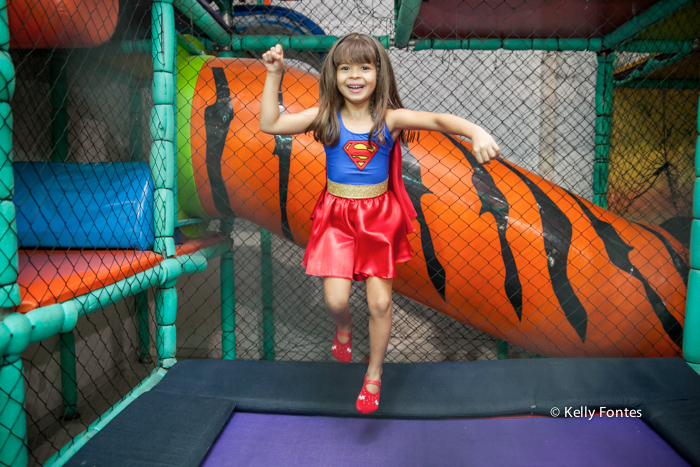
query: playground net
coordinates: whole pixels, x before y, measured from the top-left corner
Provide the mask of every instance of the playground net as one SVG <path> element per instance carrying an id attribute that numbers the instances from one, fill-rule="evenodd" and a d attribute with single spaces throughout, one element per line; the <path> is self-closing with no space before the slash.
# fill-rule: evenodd
<path id="1" fill-rule="evenodd" d="M 90 293 L 127 279 L 141 292 L 81 315 L 75 329 L 30 345 L 22 355 L 26 393 L 28 464 L 41 465 L 99 418 L 158 366 L 158 306 L 149 272 L 160 265 L 157 188 L 148 168 L 155 165 L 152 148 L 169 122 L 153 99 L 152 2 L 129 0 L 125 2 L 98 2 L 85 14 L 90 26 L 78 38 L 57 32 L 52 44 L 42 34 L 34 37 L 30 18 L 11 31 L 10 57 L 15 69 L 15 87 L 11 105 L 19 275 L 22 313 L 74 300 L 82 305 L 104 299 Z M 593 230 L 578 231 L 581 222 L 590 223 L 582 206 L 603 205 L 611 214 L 596 214 L 619 230 L 619 242 L 634 243 L 638 233 L 651 245 L 640 254 L 653 265 L 662 241 L 678 255 L 643 277 L 687 274 L 689 220 L 692 216 L 693 159 L 697 134 L 698 78 L 697 29 L 699 8 L 690 5 L 661 28 L 597 50 L 588 39 L 607 35 L 623 25 L 631 12 L 611 4 L 592 17 L 577 17 L 568 11 L 549 12 L 564 18 L 558 30 L 535 29 L 529 18 L 505 15 L 506 2 L 422 2 L 426 10 L 416 20 L 410 45 L 388 48 L 404 105 L 409 109 L 451 113 L 478 123 L 496 137 L 506 163 L 517 165 L 553 204 L 566 207 L 580 249 L 597 248 L 588 264 L 568 263 L 586 278 L 581 290 L 597 289 L 602 276 L 590 268 L 619 268 Z M 211 55 L 229 61 L 259 57 L 270 36 L 342 35 L 354 31 L 387 38 L 398 36 L 394 2 L 289 2 L 237 5 L 230 13 L 235 33 L 250 40 L 237 51 L 217 46 L 187 12 L 175 11 L 179 55 L 175 78 L 177 177 L 176 195 L 181 225 L 174 237 L 180 242 L 225 231 L 229 235 L 233 272 L 222 292 L 222 258 L 212 258 L 205 271 L 177 279 L 177 360 L 227 357 L 221 301 L 235 301 L 235 358 L 331 362 L 329 349 L 335 325 L 325 312 L 322 278 L 305 275 L 301 263 L 321 167 L 315 162 L 303 171 L 291 165 L 287 199 L 289 232 L 281 226 L 279 159 L 267 157 L 279 141 L 257 132 L 257 93 L 265 76 L 253 61 L 244 61 L 223 73 L 230 98 L 215 106 L 221 85 L 207 63 Z M 396 280 L 417 293 L 393 293 L 393 328 L 386 361 L 399 363 L 529 358 L 563 355 L 550 341 L 579 342 L 581 324 L 568 316 L 534 334 L 497 329 L 513 320 L 513 300 L 487 281 L 469 286 L 480 274 L 507 275 L 505 261 L 473 245 L 499 245 L 499 237 L 477 231 L 482 200 L 473 188 L 459 192 L 477 169 L 465 169 L 467 160 L 448 139 L 423 136 L 417 145 L 404 148 L 404 177 L 410 193 L 420 192 L 421 229 L 413 246 L 427 263 L 429 245 L 437 262 Z M 645 349 L 640 356 L 673 351 L 673 339 L 659 331 L 651 304 L 612 293 L 599 306 L 632 308 L 632 314 L 588 326 L 604 337 L 575 356 L 618 356 L 616 346 Z M 365 361 L 369 356 L 368 317 L 364 282 L 352 284 L 349 309 L 354 319 L 354 361 Z M 296 109 L 314 102 L 314 90 L 293 90 L 308 84 L 307 75 L 287 71 L 283 109 Z M 502 205 L 495 205 L 487 223 L 529 221 L 546 235 L 547 221 L 538 217 L 543 201 L 529 199 L 533 210 L 502 215 Z M 312 74 L 321 67 L 324 51 L 297 49 L 289 51 L 287 64 Z M 206 144 L 222 134 L 219 176 L 229 198 L 217 200 Z M 667 37 L 670 49 L 663 54 L 627 49 L 629 44 Z M 669 282 L 663 299 L 682 310 L 685 281 Z M 319 147 L 302 136 L 294 139 L 292 157 L 318 156 Z M 555 261 L 542 244 L 539 252 L 522 247 L 518 261 Z M 520 286 L 545 308 L 553 305 L 537 296 L 544 283 L 533 277 Z M 458 267 L 446 267 L 461 245 L 471 255 Z M 524 327 L 539 319 L 540 309 L 525 304 Z M 550 44 L 583 37 L 585 45 L 578 50 Z M 236 135 L 228 132 L 226 114 L 243 122 Z M 526 182 L 513 182 L 513 193 L 492 199 L 513 201 Z M 422 158 L 421 146 L 445 158 L 443 162 Z M 485 21 L 460 24 L 465 9 Z M 210 8 L 218 17 L 227 2 L 211 2 Z M 633 263 L 627 281 L 641 288 Z M 528 238 L 508 234 L 514 249 Z M 523 45 L 504 47 L 504 40 L 521 38 Z M 435 3 L 451 4 L 452 10 L 429 9 Z M 482 40 L 482 46 L 469 46 L 470 37 Z M 495 171 L 498 186 L 510 183 Z M 447 303 L 451 295 L 461 298 L 457 306 Z M 206 129 L 207 115 L 219 122 Z M 474 257 L 483 270 L 468 265 Z M 204 103 L 197 92 L 211 93 Z M 615 88 L 601 89 L 603 79 Z M 607 143 L 599 128 L 608 128 Z M 549 44 L 538 48 L 533 39 Z"/>

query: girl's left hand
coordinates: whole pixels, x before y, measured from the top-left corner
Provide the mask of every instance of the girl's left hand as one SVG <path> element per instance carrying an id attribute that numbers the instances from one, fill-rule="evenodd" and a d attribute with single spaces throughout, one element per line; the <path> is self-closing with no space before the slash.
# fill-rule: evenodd
<path id="1" fill-rule="evenodd" d="M 473 154 L 479 163 L 484 164 L 497 157 L 500 156 L 500 148 L 491 135 L 480 127 L 478 127 L 471 139 L 472 141 L 472 150 Z"/>

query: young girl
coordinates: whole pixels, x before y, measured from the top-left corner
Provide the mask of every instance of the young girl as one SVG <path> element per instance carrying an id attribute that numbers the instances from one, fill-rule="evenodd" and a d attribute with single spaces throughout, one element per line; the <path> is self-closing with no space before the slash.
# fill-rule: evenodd
<path id="1" fill-rule="evenodd" d="M 322 277 L 326 307 L 337 326 L 331 352 L 340 362 L 349 362 L 352 355 L 352 321 L 349 311 L 349 295 L 352 280 L 365 281 L 369 312 L 370 360 L 362 389 L 356 403 L 357 410 L 366 414 L 378 409 L 383 365 L 392 326 L 392 280 L 397 275 L 396 264 L 409 261 L 413 254 L 406 234 L 414 231 L 410 220 L 416 216 L 402 182 L 400 144 L 413 138 L 415 130 L 433 130 L 465 136 L 472 141 L 474 155 L 481 164 L 500 154 L 500 149 L 491 136 L 477 125 L 456 116 L 406 110 L 401 103 L 389 57 L 379 42 L 370 36 L 353 33 L 338 40 L 330 50 L 322 66 L 319 87 L 319 106 L 294 114 L 280 114 L 277 100 L 283 69 L 283 50 L 279 44 L 262 55 L 267 74 L 261 101 L 260 129 L 267 134 L 284 135 L 312 132 L 316 140 L 324 144 L 327 169 L 327 184 L 312 214 L 313 224 L 303 262 L 307 274 Z"/>

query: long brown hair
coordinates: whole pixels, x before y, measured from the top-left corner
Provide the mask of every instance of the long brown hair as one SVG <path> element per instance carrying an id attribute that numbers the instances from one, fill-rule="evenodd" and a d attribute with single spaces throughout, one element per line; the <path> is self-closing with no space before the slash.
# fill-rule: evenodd
<path id="1" fill-rule="evenodd" d="M 315 139 L 325 145 L 333 146 L 338 143 L 340 130 L 337 114 L 344 104 L 344 99 L 337 86 L 336 73 L 338 66 L 342 63 L 371 63 L 377 68 L 377 81 L 374 93 L 370 102 L 370 111 L 372 115 L 373 125 L 368 136 L 368 142 L 376 135 L 378 141 L 382 144 L 386 142 L 384 134 L 385 123 L 384 116 L 387 109 L 397 109 L 404 108 L 397 89 L 395 77 L 388 54 L 379 41 L 371 36 L 355 33 L 350 33 L 337 41 L 332 47 L 325 58 L 321 68 L 319 88 L 319 110 L 318 114 L 306 130 L 312 132 Z M 414 139 L 414 132 L 402 131 L 399 138 L 403 143 Z"/>

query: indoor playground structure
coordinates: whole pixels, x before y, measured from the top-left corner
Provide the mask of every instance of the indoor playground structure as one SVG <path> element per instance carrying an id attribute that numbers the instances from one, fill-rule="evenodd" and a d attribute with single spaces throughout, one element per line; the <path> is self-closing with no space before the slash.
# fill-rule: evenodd
<path id="1" fill-rule="evenodd" d="M 0 109 L 1 113 L 0 294 L 3 310 L 0 332 L 0 466 L 98 466 L 359 465 L 700 465 L 700 159 L 700 2 L 692 0 L 546 1 L 398 0 L 393 2 L 178 0 L 0 0 Z M 390 54 L 405 107 L 461 115 L 490 130 L 502 148 L 502 158 L 478 165 L 467 139 L 429 131 L 401 148 L 403 181 L 418 216 L 409 239 L 416 253 L 394 280 L 393 324 L 379 411 L 361 418 L 354 406 L 369 352 L 363 284 L 353 283 L 350 307 L 355 322 L 353 363 L 333 362 L 330 351 L 334 325 L 325 313 L 321 278 L 306 276 L 300 262 L 312 227 L 309 217 L 326 182 L 324 148 L 309 134 L 285 136 L 262 134 L 258 121 L 265 69 L 258 57 L 278 42 L 285 47 L 285 71 L 278 95 L 280 112 L 295 112 L 318 105 L 318 70 L 327 50 L 349 31 L 375 35 Z M 357 165 L 368 157 L 363 148 L 354 148 Z"/>

